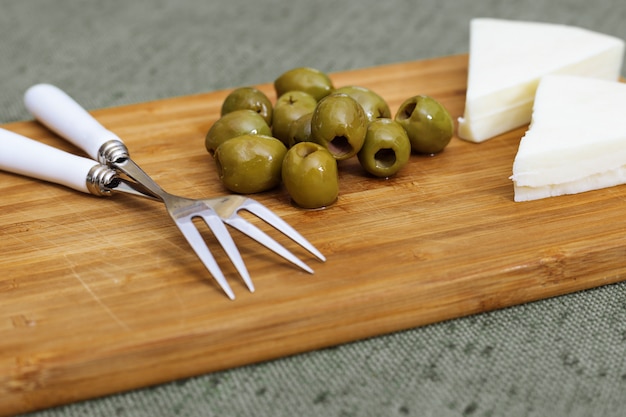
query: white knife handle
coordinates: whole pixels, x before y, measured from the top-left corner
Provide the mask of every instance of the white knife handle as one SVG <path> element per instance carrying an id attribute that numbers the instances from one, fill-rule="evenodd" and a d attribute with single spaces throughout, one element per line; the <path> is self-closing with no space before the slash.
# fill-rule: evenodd
<path id="1" fill-rule="evenodd" d="M 94 172 L 104 167 L 93 160 L 68 153 L 58 149 L 7 130 L 0 128 L 0 169 L 38 179 L 63 185 L 73 189 L 87 193 L 100 194 L 104 193 L 94 192 L 93 186 L 89 184 L 89 179 Z"/>
<path id="2" fill-rule="evenodd" d="M 90 114 L 66 93 L 57 87 L 49 84 L 36 84 L 27 90 L 24 96 L 25 106 L 35 118 L 52 130 L 85 151 L 91 158 L 102 162 L 99 153 L 103 145 L 110 140 L 115 140 L 122 142 L 118 136 L 104 127 Z"/>

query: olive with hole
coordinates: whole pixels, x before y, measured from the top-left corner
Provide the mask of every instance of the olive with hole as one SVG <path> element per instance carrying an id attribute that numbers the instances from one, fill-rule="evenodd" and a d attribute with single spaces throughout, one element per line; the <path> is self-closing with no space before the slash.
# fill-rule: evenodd
<path id="1" fill-rule="evenodd" d="M 389 105 L 382 97 L 372 90 L 361 86 L 345 86 L 335 89 L 334 93 L 343 93 L 348 95 L 355 99 L 363 108 L 369 121 L 372 121 L 379 118 L 391 118 L 391 113 Z"/>
<path id="2" fill-rule="evenodd" d="M 274 88 L 278 97 L 289 91 L 302 91 L 308 93 L 318 101 L 332 92 L 334 88 L 332 81 L 327 74 L 317 69 L 309 67 L 298 67 L 287 71 L 280 75 L 274 82 Z"/>
<path id="3" fill-rule="evenodd" d="M 221 116 L 234 111 L 246 109 L 254 111 L 263 117 L 268 125 L 270 125 L 272 121 L 272 117 L 273 107 L 272 103 L 265 93 L 254 87 L 249 86 L 247 87 L 240 87 L 235 89 L 227 96 L 222 104 L 221 111 Z"/>
<path id="4" fill-rule="evenodd" d="M 364 142 L 368 121 L 363 108 L 351 97 L 346 94 L 334 93 L 319 101 L 313 113 L 311 123 L 311 132 L 313 141 L 327 148 L 330 153 L 338 160 L 345 160 L 357 154 Z"/>
<path id="5" fill-rule="evenodd" d="M 282 177 L 283 183 L 292 200 L 297 206 L 308 209 L 314 209 L 326 207 L 334 203 L 338 197 L 339 185 L 337 161 L 323 146 L 312 142 L 302 142 L 296 144 L 287 151 L 282 166 Z"/>
<path id="6" fill-rule="evenodd" d="M 311 130 L 311 122 L 313 111 L 302 116 L 296 120 L 291 123 L 288 138 L 288 142 L 287 146 L 291 147 L 297 143 L 304 142 L 308 142 L 312 141 Z"/>
<path id="7" fill-rule="evenodd" d="M 215 160 L 219 177 L 224 186 L 229 190 L 236 193 L 247 194 L 262 192 L 269 190 L 279 185 L 281 181 L 282 162 L 287 151 L 285 145 L 277 139 L 270 136 L 247 134 L 227 140 L 218 146 L 215 152 Z"/>
<path id="8" fill-rule="evenodd" d="M 411 153 L 411 145 L 407 134 L 403 127 L 397 122 L 388 118 L 380 118 L 369 123 L 368 126 L 364 144 L 357 156 L 360 164 L 367 172 L 377 177 L 387 178 L 395 174 L 408 163 Z"/>
<path id="9" fill-rule="evenodd" d="M 274 107 L 274 111 L 272 125 L 272 132 L 274 137 L 280 140 L 286 145 L 289 143 L 289 136 L 291 124 L 302 116 L 309 113 L 313 112 L 317 104 L 317 100 L 309 94 L 302 91 L 290 91 L 285 93 L 278 98 Z"/>
<path id="10" fill-rule="evenodd" d="M 210 128 L 205 138 L 205 146 L 208 152 L 213 155 L 220 144 L 232 138 L 247 134 L 272 136 L 271 129 L 263 117 L 254 111 L 245 109 L 243 110 L 237 110 L 226 114 L 218 119 Z"/>
<path id="11" fill-rule="evenodd" d="M 444 106 L 433 98 L 425 95 L 418 95 L 409 98 L 402 103 L 394 119 L 401 124 L 406 130 L 410 140 L 412 148 L 415 152 L 425 154 L 435 154 L 443 151 L 450 141 L 454 132 L 454 124 L 451 116 Z"/>

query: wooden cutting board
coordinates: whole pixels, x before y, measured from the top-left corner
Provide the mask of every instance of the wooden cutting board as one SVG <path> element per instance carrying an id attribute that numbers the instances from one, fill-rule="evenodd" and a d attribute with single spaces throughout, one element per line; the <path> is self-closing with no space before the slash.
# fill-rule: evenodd
<path id="1" fill-rule="evenodd" d="M 253 295 L 246 289 L 208 231 L 205 235 L 238 298 L 230 302 L 189 248 L 159 203 L 123 195 L 99 198 L 8 173 L 0 173 L 0 400 L 0 416 L 18 413 L 270 359 L 612 283 L 626 279 L 626 186 L 524 203 L 514 203 L 510 176 L 513 159 L 525 127 L 478 145 L 454 138 L 444 153 L 431 157 L 413 155 L 408 168 L 389 180 L 369 178 L 353 159 L 340 164 L 340 196 L 338 202 L 327 210 L 305 211 L 293 207 L 283 189 L 256 196 L 288 221 L 322 250 L 329 260 L 323 264 L 279 236 L 275 237 L 316 269 L 312 276 L 300 271 L 242 235 L 232 232 L 257 287 Z M 219 115 L 220 106 L 228 91 L 220 91 L 95 111 L 94 116 L 125 140 L 135 160 L 168 191 L 191 197 L 208 197 L 226 192 L 217 181 L 215 166 L 204 148 L 204 134 Z M 404 99 L 416 94 L 430 94 L 446 106 L 455 119 L 463 113 L 468 56 L 461 55 L 332 74 L 336 86 L 355 84 L 372 88 L 387 100 L 394 113 Z M 2 126 L 8 129 L 73 152 L 80 152 L 36 123 L 29 121 Z M 271 83 L 259 87 L 275 99 Z"/>

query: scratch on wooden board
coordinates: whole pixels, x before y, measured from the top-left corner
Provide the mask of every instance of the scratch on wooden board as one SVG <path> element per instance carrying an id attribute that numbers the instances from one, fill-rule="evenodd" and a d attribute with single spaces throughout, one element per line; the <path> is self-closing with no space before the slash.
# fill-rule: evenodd
<path id="1" fill-rule="evenodd" d="M 131 331 L 131 329 L 104 303 L 90 287 L 80 276 L 74 269 L 73 265 L 67 257 L 65 257 L 69 264 L 73 275 L 80 283 L 83 287 L 89 294 L 103 309 L 120 327 L 127 331 Z"/>

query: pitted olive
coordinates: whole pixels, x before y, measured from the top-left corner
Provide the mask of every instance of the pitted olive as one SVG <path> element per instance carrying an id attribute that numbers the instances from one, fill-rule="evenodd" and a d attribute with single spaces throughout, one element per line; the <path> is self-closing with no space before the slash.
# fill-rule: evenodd
<path id="1" fill-rule="evenodd" d="M 434 154 L 442 151 L 449 144 L 454 132 L 454 126 L 452 118 L 444 106 L 432 97 L 422 95 L 418 95 L 405 100 L 401 105 L 394 119 L 399 122 L 406 130 L 411 142 L 412 149 L 418 153 L 427 154 Z"/>
<path id="2" fill-rule="evenodd" d="M 331 93 L 334 88 L 331 80 L 328 75 L 318 69 L 307 67 L 299 67 L 287 71 L 279 76 L 274 82 L 275 91 L 278 97 L 289 91 L 302 91 L 307 93 L 314 97 L 317 101 Z"/>
<path id="3" fill-rule="evenodd" d="M 368 119 L 370 121 L 380 118 L 391 118 L 391 112 L 388 104 L 382 97 L 372 90 L 361 86 L 343 86 L 335 90 L 334 93 L 343 93 L 348 95 L 355 99 L 362 107 L 365 112 Z"/>
<path id="4" fill-rule="evenodd" d="M 334 203 L 338 196 L 339 191 L 337 161 L 323 146 L 312 142 L 302 142 L 296 144 L 288 150 L 283 161 L 282 172 L 283 183 L 293 202 L 300 207 L 309 209 L 326 207 Z"/>
<path id="5" fill-rule="evenodd" d="M 266 94 L 254 87 L 249 86 L 237 88 L 230 93 L 223 102 L 221 109 L 221 116 L 234 111 L 244 109 L 253 110 L 263 117 L 268 125 L 271 125 L 272 119 L 273 106 Z"/>
<path id="6" fill-rule="evenodd" d="M 254 111 L 245 109 L 246 110 L 237 110 L 226 114 L 218 119 L 210 128 L 205 138 L 205 147 L 212 156 L 219 145 L 229 139 L 246 134 L 261 135 L 271 136 L 272 133 L 270 128 L 263 117 Z"/>
<path id="7" fill-rule="evenodd" d="M 363 109 L 353 98 L 345 94 L 337 94 L 328 95 L 318 103 L 313 113 L 311 123 L 311 132 L 313 141 L 323 146 L 338 160 L 345 160 L 357 154 L 364 142 L 367 126 L 367 118 Z"/>
<path id="8" fill-rule="evenodd" d="M 312 112 L 317 104 L 317 102 L 310 94 L 300 91 L 289 91 L 279 97 L 275 105 L 272 126 L 272 132 L 274 137 L 280 140 L 287 146 L 289 142 L 289 134 L 292 123 L 304 115 Z"/>
<path id="9" fill-rule="evenodd" d="M 231 191 L 244 194 L 255 193 L 269 190 L 280 184 L 281 176 L 282 162 L 287 150 L 284 144 L 277 139 L 269 136 L 255 135 L 243 135 L 228 140 L 219 145 L 215 152 L 215 160 L 219 177 L 225 187 Z"/>
<path id="10" fill-rule="evenodd" d="M 411 145 L 407 134 L 403 127 L 397 122 L 391 119 L 385 118 L 380 118 L 369 123 L 364 144 L 357 156 L 362 167 L 369 173 L 378 177 L 389 177 L 395 174 L 406 165 L 409 160 L 411 153 Z"/>

